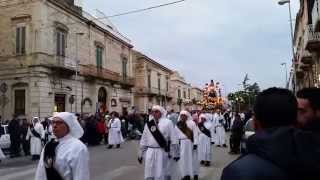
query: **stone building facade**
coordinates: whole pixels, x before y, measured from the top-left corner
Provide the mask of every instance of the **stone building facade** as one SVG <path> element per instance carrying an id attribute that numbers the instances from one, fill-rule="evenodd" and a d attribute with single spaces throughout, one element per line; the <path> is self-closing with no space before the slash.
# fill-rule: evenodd
<path id="1" fill-rule="evenodd" d="M 151 109 L 153 105 L 160 105 L 168 109 L 172 108 L 170 107 L 172 100 L 172 95 L 170 87 L 170 77 L 172 73 L 171 70 L 145 55 L 139 52 L 135 51 L 133 54 L 133 70 L 135 78 L 134 97 L 135 106 L 138 111 L 142 113 L 147 113 L 149 109 Z"/>
<path id="2" fill-rule="evenodd" d="M 300 0 L 300 8 L 297 14 L 296 19 L 294 37 L 294 41 L 295 59 L 293 62 L 294 70 L 293 77 L 293 82 L 296 91 L 305 87 L 320 87 L 320 18 L 319 13 L 320 2 L 317 0 Z"/>
<path id="3" fill-rule="evenodd" d="M 172 108 L 177 112 L 182 110 L 187 109 L 191 110 L 192 108 L 191 92 L 192 88 L 190 84 L 186 82 L 185 78 L 180 75 L 177 71 L 174 71 L 170 78 L 170 81 L 171 89 L 173 93 L 173 99 L 171 105 Z"/>
<path id="4" fill-rule="evenodd" d="M 190 110 L 201 110 L 202 108 L 202 106 L 198 104 L 200 103 L 198 102 L 202 102 L 203 98 L 203 90 L 195 86 L 192 86 L 191 91 L 191 99 L 192 105 Z"/>
<path id="5" fill-rule="evenodd" d="M 134 83 L 132 68 L 132 46 L 129 40 L 124 37 L 110 24 L 105 24 L 97 20 L 89 14 L 83 11 L 81 7 L 75 6 L 73 0 L 49 0 L 45 1 L 39 0 L 0 0 L 0 96 L 1 116 L 5 119 L 10 119 L 14 115 L 24 115 L 30 118 L 37 115 L 41 118 L 52 115 L 54 111 L 66 111 L 88 113 L 94 113 L 98 111 L 116 111 L 121 112 L 132 106 L 134 102 L 132 90 Z"/>

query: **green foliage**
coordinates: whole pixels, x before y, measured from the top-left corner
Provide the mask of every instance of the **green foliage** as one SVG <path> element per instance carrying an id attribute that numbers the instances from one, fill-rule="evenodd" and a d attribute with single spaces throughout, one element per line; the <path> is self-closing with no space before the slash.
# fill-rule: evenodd
<path id="1" fill-rule="evenodd" d="M 232 107 L 234 107 L 234 109 L 239 111 L 249 109 L 251 109 L 253 105 L 255 102 L 256 97 L 260 91 L 260 87 L 259 87 L 258 83 L 249 84 L 248 81 L 249 81 L 248 74 L 246 74 L 246 75 L 243 82 L 242 83 L 243 89 L 235 92 L 229 93 L 227 97 L 230 102 L 232 103 Z"/>

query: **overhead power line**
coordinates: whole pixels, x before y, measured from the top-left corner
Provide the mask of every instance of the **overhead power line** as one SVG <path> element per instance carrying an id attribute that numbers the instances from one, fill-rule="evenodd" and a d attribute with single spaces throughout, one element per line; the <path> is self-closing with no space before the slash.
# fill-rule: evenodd
<path id="1" fill-rule="evenodd" d="M 172 2 L 159 5 L 156 6 L 152 6 L 147 8 L 139 9 L 131 11 L 126 12 L 113 15 L 99 18 L 96 19 L 101 19 L 110 18 L 126 15 L 130 14 L 137 13 L 150 10 L 162 7 L 171 5 L 184 2 L 185 1 L 187 0 L 178 0 L 180 1 L 176 1 Z"/>
<path id="2" fill-rule="evenodd" d="M 188 0 L 177 0 L 179 1 L 175 1 L 167 3 L 154 6 L 153 6 L 146 8 L 140 9 L 129 11 L 122 13 L 112 15 L 108 16 L 99 17 L 91 19 L 91 21 L 98 20 L 106 19 L 116 17 L 130 14 L 137 13 L 154 9 L 159 8 L 166 6 L 168 6 L 180 3 L 187 1 Z M 66 23 L 64 24 L 67 25 L 72 25 L 77 24 L 82 22 L 80 21 L 75 20 L 74 22 Z M 44 26 L 39 28 L 38 30 L 49 28 L 55 27 L 52 25 L 48 25 L 50 26 Z M 9 1 L 11 0 L 7 0 Z"/>

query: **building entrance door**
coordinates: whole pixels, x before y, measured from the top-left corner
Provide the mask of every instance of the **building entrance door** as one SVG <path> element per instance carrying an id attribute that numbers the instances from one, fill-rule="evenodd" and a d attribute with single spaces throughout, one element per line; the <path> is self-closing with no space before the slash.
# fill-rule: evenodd
<path id="1" fill-rule="evenodd" d="M 20 115 L 25 115 L 25 100 L 26 102 L 25 94 L 25 90 L 23 89 L 18 89 L 20 90 L 15 90 L 14 92 L 15 100 L 14 104 L 15 106 L 14 111 L 15 109 L 15 115 L 19 116 Z"/>
<path id="2" fill-rule="evenodd" d="M 101 87 L 98 91 L 98 101 L 99 105 L 98 109 L 99 107 L 99 112 L 103 114 L 108 110 L 107 105 L 107 92 L 105 88 L 103 87 Z"/>
<path id="3" fill-rule="evenodd" d="M 66 95 L 64 94 L 55 94 L 55 112 L 65 112 L 65 101 Z"/>

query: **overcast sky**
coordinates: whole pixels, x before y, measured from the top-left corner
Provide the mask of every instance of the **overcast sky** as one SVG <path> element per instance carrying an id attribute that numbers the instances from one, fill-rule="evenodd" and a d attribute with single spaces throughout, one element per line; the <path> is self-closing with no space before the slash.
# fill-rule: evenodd
<path id="1" fill-rule="evenodd" d="M 285 86 L 285 68 L 279 64 L 285 61 L 288 65 L 288 72 L 291 65 L 291 50 L 288 6 L 278 6 L 277 0 L 187 0 L 185 2 L 140 13 L 117 17 L 110 19 L 120 32 L 131 40 L 134 48 L 173 70 L 177 70 L 193 85 L 202 86 L 211 79 L 221 82 L 228 93 L 241 87 L 238 85 L 243 79 L 248 72 L 251 83 L 256 82 L 263 88 L 274 86 Z M 83 4 L 85 10 L 93 12 L 94 9 L 98 9 L 108 15 L 112 15 L 132 10 L 139 9 L 170 2 L 175 0 L 84 0 Z M 294 19 L 298 9 L 298 0 L 292 1 Z"/>

